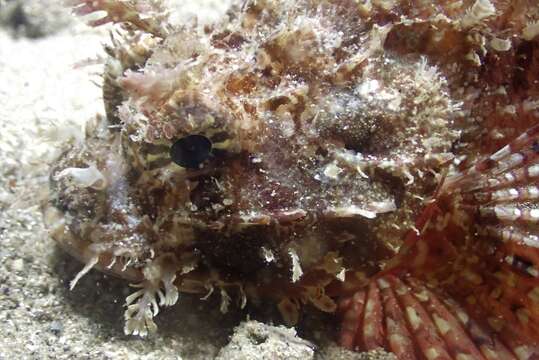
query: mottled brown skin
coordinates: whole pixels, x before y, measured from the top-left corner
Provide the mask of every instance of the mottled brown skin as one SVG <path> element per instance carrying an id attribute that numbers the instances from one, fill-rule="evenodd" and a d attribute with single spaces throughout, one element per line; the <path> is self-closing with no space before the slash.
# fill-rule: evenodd
<path id="1" fill-rule="evenodd" d="M 105 9 L 110 16 L 102 21 L 117 21 L 127 30 L 107 50 L 111 57 L 106 66 L 103 90 L 107 117 L 89 126 L 85 143 L 72 146 L 56 163 L 51 174 L 51 204 L 46 213 L 55 239 L 84 261 L 105 270 L 114 259 L 110 272 L 142 283 L 143 292 L 136 316 L 128 311 L 126 333 L 143 333 L 154 328 L 145 308 L 157 294 L 166 292 L 162 305 L 173 305 L 175 288 L 188 292 L 221 291 L 224 311 L 228 305 L 228 293 L 242 302 L 267 297 L 276 301 L 287 323 L 296 323 L 300 305 L 308 303 L 326 312 L 336 311 L 335 297 L 352 294 L 369 283 L 368 278 L 381 270 L 386 262 L 396 269 L 406 251 L 395 257 L 426 201 L 435 191 L 453 158 L 490 153 L 536 121 L 534 112 L 523 113 L 521 106 L 526 99 L 537 96 L 538 41 L 523 40 L 520 35 L 529 20 L 538 18 L 537 9 L 528 2 L 492 1 L 495 13 L 474 13 L 473 1 L 408 2 L 384 1 L 362 4 L 352 1 L 247 1 L 232 8 L 224 22 L 199 30 L 160 25 L 150 17 L 141 18 L 125 2 L 103 1 L 75 1 L 81 14 Z M 182 168 L 170 160 L 169 148 L 178 140 L 193 134 L 206 136 L 213 144 L 212 155 L 195 169 Z M 69 168 L 87 168 L 93 164 L 101 176 L 99 182 L 82 186 Z M 510 40 L 510 49 L 499 51 L 488 44 L 494 36 Z M 506 105 L 515 105 L 517 114 L 506 115 L 499 110 Z M 507 94 L 495 93 L 501 85 Z"/>

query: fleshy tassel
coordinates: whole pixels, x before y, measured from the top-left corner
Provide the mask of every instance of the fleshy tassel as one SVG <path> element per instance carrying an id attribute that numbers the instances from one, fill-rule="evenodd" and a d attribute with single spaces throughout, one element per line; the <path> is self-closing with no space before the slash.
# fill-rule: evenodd
<path id="1" fill-rule="evenodd" d="M 70 283 L 70 290 L 73 290 L 80 279 L 92 269 L 99 261 L 99 256 L 100 255 L 96 254 L 88 260 L 88 261 L 85 265 L 82 270 L 79 271 L 75 277 Z"/>
<path id="2" fill-rule="evenodd" d="M 160 25 L 166 19 L 166 14 L 160 14 L 164 10 L 156 3 L 152 3 L 145 1 L 137 1 L 139 2 L 116 0 L 66 0 L 65 4 L 73 7 L 73 11 L 78 15 L 84 15 L 96 13 L 101 11 L 106 13 L 104 16 L 96 20 L 90 21 L 90 26 L 99 26 L 108 23 L 124 23 L 129 24 L 135 28 L 162 38 L 166 35 L 166 26 Z M 153 16 L 142 16 L 146 12 Z"/>
<path id="3" fill-rule="evenodd" d="M 178 290 L 174 283 L 176 275 L 173 269 L 168 267 L 166 261 L 172 257 L 164 256 L 146 265 L 143 271 L 145 279 L 142 283 L 132 286 L 140 289 L 128 296 L 125 303 L 126 309 L 124 315 L 125 320 L 124 333 L 129 334 L 138 335 L 144 337 L 156 331 L 157 327 L 153 319 L 159 313 L 159 307 L 174 305 L 177 301 L 179 296 Z M 156 300 L 159 299 L 159 304 Z"/>

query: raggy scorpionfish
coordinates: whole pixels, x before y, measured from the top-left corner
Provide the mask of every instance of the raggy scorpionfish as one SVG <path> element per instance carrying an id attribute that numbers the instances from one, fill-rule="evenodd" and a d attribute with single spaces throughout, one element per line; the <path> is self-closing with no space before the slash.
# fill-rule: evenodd
<path id="1" fill-rule="evenodd" d="M 94 266 L 138 284 L 139 289 L 126 299 L 125 333 L 144 335 L 157 329 L 153 319 L 161 306 L 173 306 L 181 291 L 221 297 L 221 309 L 269 300 L 275 303 L 287 324 L 297 324 L 304 305 L 340 315 L 342 319 L 340 345 L 358 351 L 384 348 L 402 359 L 539 359 L 539 125 L 539 6 L 535 0 L 360 1 L 348 0 L 249 0 L 233 5 L 221 23 L 203 27 L 172 25 L 159 1 L 70 0 L 77 14 L 102 13 L 92 24 L 116 23 L 117 29 L 107 50 L 103 87 L 106 116 L 88 124 L 84 143 L 73 143 L 52 167 L 50 201 L 44 212 L 54 240 L 86 264 L 71 285 Z"/>

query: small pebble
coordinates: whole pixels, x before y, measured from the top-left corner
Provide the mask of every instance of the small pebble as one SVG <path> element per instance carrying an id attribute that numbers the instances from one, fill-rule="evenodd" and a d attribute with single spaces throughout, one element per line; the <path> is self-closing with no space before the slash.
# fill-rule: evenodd
<path id="1" fill-rule="evenodd" d="M 14 260 L 12 263 L 12 270 L 15 271 L 23 271 L 24 269 L 24 263 L 23 259 L 19 259 L 21 258 Z"/>
<path id="2" fill-rule="evenodd" d="M 55 335 L 60 335 L 60 334 L 63 330 L 63 325 L 61 322 L 57 321 L 52 321 L 50 324 L 49 328 L 50 332 L 54 334 Z"/>

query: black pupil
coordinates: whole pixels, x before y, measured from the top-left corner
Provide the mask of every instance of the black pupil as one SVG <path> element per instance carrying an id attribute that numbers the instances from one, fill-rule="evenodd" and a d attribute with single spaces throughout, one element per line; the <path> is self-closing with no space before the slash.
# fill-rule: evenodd
<path id="1" fill-rule="evenodd" d="M 171 159 L 177 164 L 185 168 L 199 168 L 200 164 L 206 160 L 209 156 L 211 151 L 212 145 L 209 139 L 201 135 L 189 135 L 178 140 L 171 146 L 170 153 Z"/>
<path id="2" fill-rule="evenodd" d="M 535 153 L 539 153 L 539 143 L 536 141 L 534 141 L 532 145 L 532 149 Z"/>

